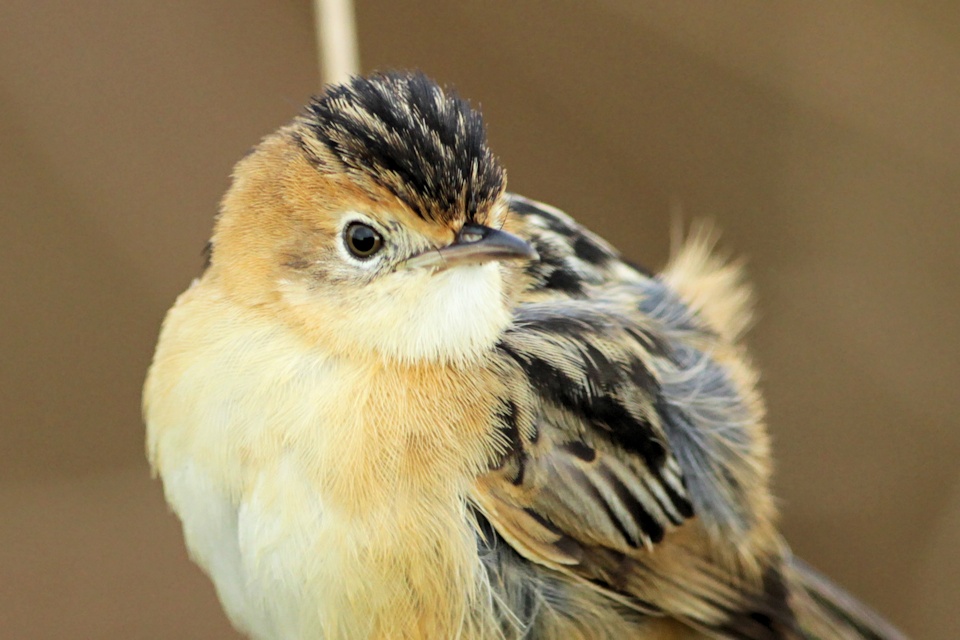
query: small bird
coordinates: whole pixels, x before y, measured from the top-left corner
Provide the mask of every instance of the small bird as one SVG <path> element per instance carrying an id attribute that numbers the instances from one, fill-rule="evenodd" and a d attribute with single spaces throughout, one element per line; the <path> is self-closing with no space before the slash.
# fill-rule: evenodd
<path id="1" fill-rule="evenodd" d="M 899 632 L 792 556 L 777 529 L 776 505 L 770 491 L 771 457 L 756 373 L 740 340 L 750 320 L 750 297 L 739 266 L 714 255 L 712 233 L 695 232 L 657 275 L 627 262 L 614 247 L 553 207 L 507 193 L 505 172 L 488 146 L 482 116 L 463 100 L 419 73 L 392 72 L 354 78 L 314 99 L 292 123 L 266 138 L 239 162 L 216 220 L 205 269 L 167 314 L 144 389 L 148 457 L 181 524 L 190 555 L 212 579 L 227 615 L 240 631 L 255 639 L 660 639 L 903 638 Z"/>

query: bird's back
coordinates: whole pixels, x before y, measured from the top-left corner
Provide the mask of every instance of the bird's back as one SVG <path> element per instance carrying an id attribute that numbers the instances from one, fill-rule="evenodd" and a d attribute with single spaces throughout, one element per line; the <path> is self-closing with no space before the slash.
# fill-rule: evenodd
<path id="1" fill-rule="evenodd" d="M 776 530 L 776 516 L 769 490 L 769 450 L 755 374 L 740 340 L 750 321 L 750 291 L 743 285 L 740 268 L 713 255 L 714 235 L 704 228 L 690 237 L 663 272 L 655 276 L 625 262 L 612 247 L 554 208 L 513 196 L 514 230 L 534 244 L 542 260 L 527 267 L 527 290 L 498 349 L 513 393 L 505 402 L 501 428 L 512 444 L 496 469 L 479 479 L 472 497 L 479 508 L 495 582 L 517 602 L 514 613 L 534 629 L 591 619 L 590 611 L 603 611 L 603 622 L 593 621 L 594 637 L 624 637 L 620 625 L 643 638 L 678 632 L 747 640 L 805 637 L 898 638 L 897 632 L 793 559 Z"/>

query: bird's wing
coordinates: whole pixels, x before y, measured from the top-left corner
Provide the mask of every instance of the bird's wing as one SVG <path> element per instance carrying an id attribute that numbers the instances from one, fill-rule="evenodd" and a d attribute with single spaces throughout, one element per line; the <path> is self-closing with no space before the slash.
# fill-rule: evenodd
<path id="1" fill-rule="evenodd" d="M 535 244 L 542 260 L 529 266 L 527 294 L 497 349 L 505 388 L 499 419 L 509 448 L 494 469 L 477 480 L 472 498 L 502 537 L 528 560 L 574 576 L 628 605 L 654 614 L 671 616 L 721 637 L 758 639 L 788 637 L 794 624 L 780 572 L 780 545 L 773 526 L 773 507 L 768 492 L 767 446 L 753 374 L 735 342 L 740 330 L 735 310 L 711 308 L 704 295 L 738 295 L 733 271 L 713 283 L 730 291 L 698 293 L 697 275 L 717 272 L 718 263 L 681 252 L 671 269 L 655 278 L 623 262 L 611 247 L 556 210 L 515 197 L 510 205 L 528 239 Z"/>

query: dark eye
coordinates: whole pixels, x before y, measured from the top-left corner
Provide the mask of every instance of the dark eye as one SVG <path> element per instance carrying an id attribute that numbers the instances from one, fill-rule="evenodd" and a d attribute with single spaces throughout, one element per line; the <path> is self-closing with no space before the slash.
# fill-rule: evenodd
<path id="1" fill-rule="evenodd" d="M 346 245 L 350 252 L 355 256 L 359 258 L 366 258 L 370 257 L 379 251 L 383 245 L 383 241 L 382 237 L 376 230 L 369 226 L 358 222 L 355 222 L 348 225 L 344 233 Z"/>

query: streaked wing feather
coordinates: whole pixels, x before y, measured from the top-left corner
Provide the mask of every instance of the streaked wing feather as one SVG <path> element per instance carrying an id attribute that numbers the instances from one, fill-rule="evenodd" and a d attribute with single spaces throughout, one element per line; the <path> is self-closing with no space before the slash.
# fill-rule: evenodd
<path id="1" fill-rule="evenodd" d="M 478 480 L 474 494 L 476 504 L 508 543 L 527 559 L 572 576 L 643 612 L 674 617 L 720 637 L 761 639 L 783 637 L 794 627 L 779 571 L 778 541 L 770 524 L 772 509 L 765 494 L 767 470 L 760 461 L 766 445 L 760 426 L 761 412 L 739 385 L 752 380 L 726 367 L 740 353 L 707 325 L 663 281 L 623 262 L 612 248 L 557 211 L 516 197 L 510 204 L 544 260 L 529 267 L 527 298 L 515 311 L 515 321 L 498 346 L 507 394 L 504 429 L 513 445 L 495 469 Z M 749 538 L 751 545 L 732 542 Z"/>

